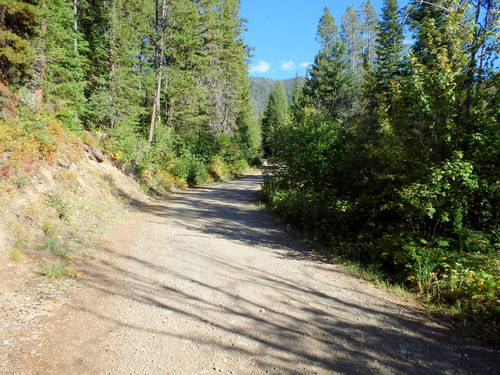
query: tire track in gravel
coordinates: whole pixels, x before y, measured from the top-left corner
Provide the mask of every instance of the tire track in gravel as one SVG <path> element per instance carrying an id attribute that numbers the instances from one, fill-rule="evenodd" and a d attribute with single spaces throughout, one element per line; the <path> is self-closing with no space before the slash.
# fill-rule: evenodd
<path id="1" fill-rule="evenodd" d="M 41 318 L 37 335 L 27 339 L 16 358 L 11 358 L 11 373 L 18 374 L 344 374 L 493 374 L 498 370 L 498 353 L 463 338 L 447 325 L 428 319 L 424 310 L 415 303 L 393 296 L 322 258 L 277 228 L 270 220 L 259 213 L 253 202 L 263 178 L 257 173 L 229 183 L 182 192 L 167 200 L 158 201 L 130 214 L 104 237 L 99 248 L 86 263 L 81 281 L 84 285 L 54 316 Z"/>

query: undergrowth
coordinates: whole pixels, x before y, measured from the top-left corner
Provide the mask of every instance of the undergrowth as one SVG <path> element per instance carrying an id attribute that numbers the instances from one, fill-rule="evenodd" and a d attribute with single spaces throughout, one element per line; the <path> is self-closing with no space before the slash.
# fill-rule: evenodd
<path id="1" fill-rule="evenodd" d="M 78 168 L 85 149 L 90 152 L 99 147 L 116 166 L 135 178 L 147 193 L 164 196 L 177 188 L 204 185 L 221 181 L 227 181 L 244 172 L 250 166 L 246 158 L 240 155 L 233 141 L 227 137 L 208 139 L 195 138 L 190 140 L 176 139 L 165 129 L 159 132 L 153 145 L 148 148 L 141 134 L 134 129 L 120 125 L 111 131 L 104 133 L 96 129 L 91 133 L 75 126 L 73 117 L 69 119 L 49 109 L 35 110 L 26 107 L 17 111 L 16 115 L 6 119 L 0 119 L 0 193 L 15 197 L 33 182 L 35 177 L 45 178 L 47 171 L 54 171 L 52 181 L 57 187 L 45 190 L 44 195 L 37 203 L 28 207 L 20 207 L 21 217 L 12 218 L 12 225 L 8 226 L 14 235 L 14 243 L 6 255 L 13 261 L 20 261 L 24 254 L 31 256 L 30 250 L 40 250 L 52 256 L 54 261 L 76 256 L 81 245 L 73 246 L 72 241 L 84 242 L 103 228 L 103 224 L 116 218 L 118 212 L 125 207 L 136 203 L 135 197 L 129 195 L 108 176 L 103 177 L 99 171 L 88 170 L 101 183 L 102 196 L 79 197 L 81 172 Z M 57 278 L 67 273 L 64 262 L 42 264 L 42 274 L 49 279 Z M 258 157 L 252 163 L 259 163 Z"/>
<path id="2" fill-rule="evenodd" d="M 63 277 L 65 276 L 70 272 L 67 266 L 64 262 L 61 261 L 55 264 L 47 263 L 45 263 L 41 264 L 41 268 L 40 275 L 50 280 L 58 279 Z"/>
<path id="3" fill-rule="evenodd" d="M 265 205 L 298 234 L 301 238 L 320 245 L 323 250 L 346 266 L 369 280 L 393 290 L 398 294 L 406 294 L 410 293 L 432 309 L 444 310 L 455 317 L 460 326 L 467 329 L 472 335 L 485 337 L 494 344 L 499 344 L 498 335 L 500 320 L 500 263 L 498 255 L 490 244 L 496 240 L 486 240 L 485 236 L 470 234 L 468 242 L 474 242 L 476 251 L 467 252 L 459 249 L 454 239 L 437 236 L 429 240 L 419 236 L 418 233 L 406 231 L 394 227 L 384 228 L 379 227 L 371 228 L 356 226 L 355 218 L 350 215 L 346 202 L 326 202 L 313 194 L 271 188 L 272 183 L 268 181 L 263 190 L 262 198 Z"/>

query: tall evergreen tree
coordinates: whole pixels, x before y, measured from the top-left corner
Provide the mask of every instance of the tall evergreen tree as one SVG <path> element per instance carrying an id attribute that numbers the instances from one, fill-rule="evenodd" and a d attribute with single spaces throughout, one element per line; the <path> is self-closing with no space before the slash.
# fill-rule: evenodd
<path id="1" fill-rule="evenodd" d="M 155 52 L 155 65 L 156 81 L 155 85 L 150 126 L 148 140 L 148 144 L 150 147 L 153 140 L 155 128 L 161 119 L 160 112 L 161 93 L 163 74 L 165 63 L 165 40 L 168 28 L 167 27 L 167 20 L 169 8 L 168 0 L 161 0 L 161 2 L 157 2 L 156 7 L 157 15 L 154 30 Z"/>
<path id="2" fill-rule="evenodd" d="M 362 66 L 362 43 L 361 39 L 362 35 L 362 25 L 358 13 L 352 5 L 347 8 L 347 9 L 342 17 L 341 28 L 341 35 L 342 39 L 346 45 L 350 68 L 353 72 L 357 72 L 359 77 L 362 74 L 358 71 Z"/>
<path id="3" fill-rule="evenodd" d="M 370 0 L 366 2 L 362 2 L 360 13 L 361 23 L 361 55 L 365 71 L 370 71 L 376 57 L 376 52 L 375 48 L 377 33 L 378 16 L 374 8 L 370 2 Z"/>
<path id="4" fill-rule="evenodd" d="M 88 46 L 87 50 L 82 51 L 88 64 L 85 68 L 85 81 L 89 83 L 85 86 L 85 95 L 87 99 L 87 109 L 85 113 L 85 126 L 90 129 L 110 129 L 113 122 L 112 117 L 112 105 L 108 91 L 109 87 L 110 58 L 109 53 L 109 40 L 105 34 L 110 28 L 106 3 L 99 0 L 80 0 L 79 7 L 79 25 L 85 40 Z"/>
<path id="5" fill-rule="evenodd" d="M 202 80 L 208 66 L 206 55 L 203 50 L 202 23 L 199 5 L 192 1 L 180 0 L 171 0 L 168 21 L 169 32 L 166 39 L 167 48 L 165 52 L 165 57 L 168 65 L 165 72 L 167 85 L 164 96 L 165 125 L 173 128 L 175 132 L 183 137 L 194 137 L 202 125 L 209 121 L 208 111 L 207 92 L 206 88 L 199 84 Z"/>
<path id="6" fill-rule="evenodd" d="M 32 66 L 35 61 L 35 50 L 32 44 L 33 39 L 39 31 L 40 11 L 37 0 L 26 0 L 18 1 L 0 0 L 0 70 L 1 74 L 0 79 L 5 80 L 11 84 L 20 84 L 30 75 Z"/>
<path id="7" fill-rule="evenodd" d="M 355 10 L 354 6 L 349 6 L 343 16 L 341 24 L 341 36 L 347 48 L 347 53 L 350 64 L 350 68 L 360 80 L 364 77 L 365 72 L 371 69 L 375 56 L 375 47 L 376 29 L 378 17 L 370 1 L 362 3 L 361 8 L 359 12 Z"/>
<path id="8" fill-rule="evenodd" d="M 290 113 L 297 122 L 299 119 L 301 110 L 303 105 L 304 93 L 304 89 L 303 85 L 300 80 L 298 74 L 295 79 L 290 106 Z"/>
<path id="9" fill-rule="evenodd" d="M 75 5 L 64 0 L 42 0 L 45 8 L 43 23 L 46 23 L 46 30 L 42 36 L 45 52 L 44 59 L 48 62 L 44 76 L 45 100 L 53 105 L 56 104 L 58 111 L 66 117 L 66 122 L 70 122 L 74 126 L 81 126 L 81 117 L 85 110 L 86 100 L 84 93 L 85 88 L 84 73 L 84 59 L 80 51 L 85 51 L 85 44 L 82 40 L 79 44 L 75 40 L 81 39 L 78 29 L 75 31 Z"/>
<path id="10" fill-rule="evenodd" d="M 369 84 L 369 90 L 372 102 L 377 109 L 383 104 L 385 108 L 389 104 L 393 89 L 393 82 L 391 81 L 401 73 L 404 46 L 403 45 L 404 34 L 397 0 L 385 0 L 382 9 L 381 19 L 378 25 L 378 32 L 376 42 L 375 53 L 376 57 L 373 72 L 373 77 Z"/>
<path id="11" fill-rule="evenodd" d="M 275 140 L 273 138 L 277 130 L 281 128 L 286 123 L 288 114 L 288 102 L 286 93 L 283 85 L 281 81 L 278 81 L 269 96 L 261 121 L 262 136 L 263 148 L 266 154 L 270 155 L 274 150 L 273 144 Z"/>
<path id="12" fill-rule="evenodd" d="M 352 115 L 356 101 L 357 92 L 354 73 L 349 68 L 349 62 L 346 53 L 346 47 L 339 34 L 335 21 L 328 8 L 325 7 L 324 13 L 319 22 L 317 34 L 317 40 L 320 45 L 320 50 L 316 56 L 314 63 L 309 71 L 309 76 L 306 82 L 304 91 L 307 101 L 319 110 L 329 114 L 334 119 L 345 118 Z"/>

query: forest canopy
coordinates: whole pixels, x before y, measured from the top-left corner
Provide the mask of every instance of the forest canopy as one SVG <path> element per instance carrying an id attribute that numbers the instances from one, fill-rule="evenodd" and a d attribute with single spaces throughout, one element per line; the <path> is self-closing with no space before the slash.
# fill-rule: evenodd
<path id="1" fill-rule="evenodd" d="M 250 48 L 245 45 L 242 35 L 246 24 L 239 16 L 239 0 L 141 0 L 132 2 L 121 0 L 102 1 L 86 0 L 32 0 L 22 1 L 0 0 L 0 81 L 3 99 L 0 103 L 5 142 L 14 142 L 16 127 L 22 131 L 31 132 L 40 113 L 45 113 L 65 129 L 88 132 L 98 137 L 100 146 L 129 170 L 140 176 L 160 178 L 159 185 L 172 178 L 192 184 L 200 184 L 211 178 L 222 179 L 245 168 L 247 162 L 257 155 L 260 145 L 258 124 L 253 115 L 249 79 L 247 75 Z"/>

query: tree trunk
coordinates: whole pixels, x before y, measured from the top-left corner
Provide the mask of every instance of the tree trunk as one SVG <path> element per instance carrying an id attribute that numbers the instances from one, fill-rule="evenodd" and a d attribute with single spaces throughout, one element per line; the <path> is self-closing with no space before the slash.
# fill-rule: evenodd
<path id="1" fill-rule="evenodd" d="M 45 77 L 46 67 L 46 45 L 47 23 L 45 19 L 41 21 L 39 38 L 35 46 L 36 51 L 37 51 L 35 63 L 33 67 L 33 75 L 27 85 L 27 87 L 31 94 L 29 104 L 38 110 L 41 107 L 44 96 L 44 86 L 43 81 Z M 41 6 L 46 8 L 46 3 L 42 3 Z"/>
<path id="2" fill-rule="evenodd" d="M 74 16 L 74 22 L 73 26 L 74 30 L 74 52 L 76 56 L 78 52 L 78 18 L 77 20 L 78 14 L 78 0 L 74 0 L 73 4 Z"/>
<path id="3" fill-rule="evenodd" d="M 164 53 L 164 38 L 166 30 L 167 10 L 167 0 L 163 0 L 162 3 L 161 13 L 160 24 L 158 29 L 159 33 L 156 45 L 157 49 L 156 74 L 156 84 L 150 128 L 148 140 L 148 146 L 151 146 L 153 140 L 156 123 L 160 121 L 160 102 L 161 90 L 162 72 Z"/>

